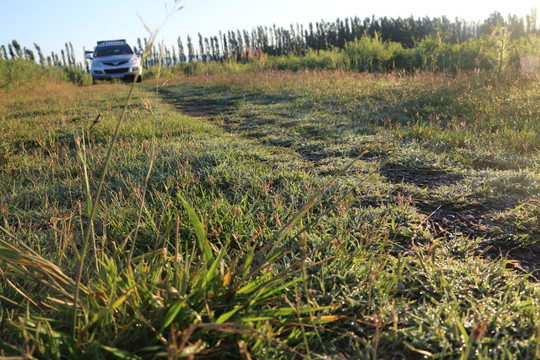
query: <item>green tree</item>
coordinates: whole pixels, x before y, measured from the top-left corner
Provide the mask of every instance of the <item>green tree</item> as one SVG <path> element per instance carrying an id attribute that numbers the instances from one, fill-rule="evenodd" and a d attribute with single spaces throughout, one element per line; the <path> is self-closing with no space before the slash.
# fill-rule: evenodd
<path id="1" fill-rule="evenodd" d="M 205 49 L 206 62 L 207 61 L 211 61 L 212 59 L 211 51 L 210 46 L 209 40 L 206 36 L 204 39 Z"/>
<path id="2" fill-rule="evenodd" d="M 219 49 L 218 38 L 215 36 L 210 38 L 210 44 L 211 48 L 212 60 L 218 60 L 219 56 Z"/>
<path id="3" fill-rule="evenodd" d="M 67 62 L 66 60 L 66 65 L 69 67 L 71 67 L 75 65 L 74 62 L 74 58 L 72 52 L 73 48 L 71 45 L 71 49 L 68 43 L 65 43 L 65 47 L 66 53 L 65 51 Z"/>
<path id="4" fill-rule="evenodd" d="M 177 38 L 178 52 L 179 62 L 184 62 L 186 61 L 186 57 L 182 40 L 180 36 Z"/>
<path id="5" fill-rule="evenodd" d="M 35 62 L 35 56 L 32 50 L 30 49 L 24 48 L 24 55 L 25 59 L 30 61 Z"/>
<path id="6" fill-rule="evenodd" d="M 46 65 L 46 61 L 43 54 L 41 48 L 36 44 L 38 43 L 34 43 L 34 47 L 35 47 L 38 54 L 39 60 L 41 66 L 45 66 Z"/>
<path id="7" fill-rule="evenodd" d="M 17 41 L 15 40 L 12 41 L 13 48 L 15 52 L 17 58 L 22 58 L 23 56 L 22 52 L 21 47 Z"/>
<path id="8" fill-rule="evenodd" d="M 252 49 L 251 46 L 251 42 L 249 32 L 246 30 L 244 30 L 243 33 L 245 48 L 246 58 L 247 58 L 249 53 Z"/>
<path id="9" fill-rule="evenodd" d="M 263 52 L 268 53 L 269 51 L 268 28 L 266 27 L 259 26 L 257 29 L 258 45 L 259 49 Z"/>
<path id="10" fill-rule="evenodd" d="M 240 30 L 237 30 L 237 37 L 236 35 L 237 43 L 237 61 L 241 61 L 243 50 L 244 52 L 244 49 L 242 37 Z"/>
<path id="11" fill-rule="evenodd" d="M 515 15 L 509 15 L 508 18 L 508 30 L 510 31 L 511 35 L 511 39 L 518 39 L 526 35 L 526 33 L 524 21 L 523 17 L 519 17 Z"/>
<path id="12" fill-rule="evenodd" d="M 12 60 L 16 59 L 17 57 L 17 56 L 13 48 L 12 44 L 8 44 L 8 48 L 9 54 Z"/>
<path id="13" fill-rule="evenodd" d="M 176 65 L 178 63 L 178 59 L 176 54 L 176 50 L 174 46 L 172 48 L 172 64 L 170 65 Z"/>
<path id="14" fill-rule="evenodd" d="M 66 67 L 67 64 L 66 59 L 66 55 L 64 49 L 62 49 L 61 52 L 62 61 L 61 66 Z"/>
<path id="15" fill-rule="evenodd" d="M 8 58 L 8 54 L 5 46 L 3 44 L 0 49 L 1 51 L 1 53 L 3 57 L 3 59 L 7 60 Z"/>
<path id="16" fill-rule="evenodd" d="M 490 14 L 488 18 L 479 26 L 479 35 L 491 35 L 495 28 L 497 27 L 504 26 L 506 25 L 505 21 L 500 12 L 497 11 L 491 14 Z"/>
<path id="17" fill-rule="evenodd" d="M 188 34 L 187 39 L 188 57 L 189 62 L 191 62 L 195 60 L 195 51 L 192 42 L 191 38 Z"/>
<path id="18" fill-rule="evenodd" d="M 226 34 L 222 34 L 223 42 L 223 49 L 224 59 L 228 59 L 230 55 L 229 50 L 227 39 L 227 38 Z"/>
<path id="19" fill-rule="evenodd" d="M 199 53 L 201 57 L 203 62 L 206 62 L 207 60 L 206 55 L 204 49 L 203 37 L 202 36 L 200 32 L 198 33 L 199 47 Z"/>

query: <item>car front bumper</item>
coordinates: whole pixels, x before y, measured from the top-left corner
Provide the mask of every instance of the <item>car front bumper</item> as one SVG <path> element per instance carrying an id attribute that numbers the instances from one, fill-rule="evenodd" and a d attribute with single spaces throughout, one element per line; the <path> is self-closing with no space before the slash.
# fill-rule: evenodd
<path id="1" fill-rule="evenodd" d="M 137 76 L 140 76 L 142 72 L 140 68 L 136 67 L 123 67 L 121 68 L 109 68 L 93 69 L 91 72 L 94 79 L 102 80 L 119 79 L 132 79 Z"/>

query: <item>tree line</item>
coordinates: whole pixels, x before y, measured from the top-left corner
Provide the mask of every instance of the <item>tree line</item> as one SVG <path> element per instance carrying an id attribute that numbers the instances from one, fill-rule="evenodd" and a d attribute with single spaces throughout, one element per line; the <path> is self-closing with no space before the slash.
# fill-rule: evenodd
<path id="1" fill-rule="evenodd" d="M 39 45 L 35 43 L 33 44 L 35 48 L 36 52 L 29 48 L 23 47 L 14 39 L 12 42 L 6 45 L 0 45 L 0 60 L 6 60 L 10 59 L 13 60 L 22 59 L 36 62 L 43 66 L 70 67 L 82 68 L 83 66 L 81 62 L 77 62 L 76 60 L 74 48 L 71 42 L 65 43 L 65 49 L 61 49 L 60 53 L 51 52 L 51 54 L 46 56 L 43 53 Z"/>
<path id="2" fill-rule="evenodd" d="M 495 12 L 482 22 L 469 22 L 456 18 L 453 22 L 444 16 L 433 18 L 409 18 L 367 17 L 362 19 L 357 16 L 331 21 L 322 20 L 308 25 L 292 24 L 288 27 L 266 26 L 258 26 L 249 30 L 231 30 L 204 38 L 199 32 L 195 39 L 188 35 L 185 42 L 180 35 L 177 39 L 177 43 L 173 45 L 157 45 L 152 48 L 144 63 L 144 68 L 151 68 L 159 64 L 170 68 L 182 63 L 222 61 L 244 63 L 262 56 L 303 56 L 335 49 L 347 49 L 348 45 L 362 38 L 375 38 L 379 41 L 397 43 L 406 49 L 413 49 L 425 39 L 436 36 L 440 42 L 447 44 L 462 44 L 468 40 L 491 35 L 496 28 L 504 27 L 508 30 L 509 40 L 518 39 L 529 34 L 540 34 L 540 30 L 537 26 L 537 11 L 533 8 L 528 16 L 522 17 L 509 14 L 506 20 L 499 12 Z M 69 68 L 88 71 L 88 62 L 77 62 L 71 42 L 66 43 L 64 48 L 58 53 L 53 52 L 49 55 L 44 55 L 38 45 L 34 43 L 34 49 L 23 47 L 14 39 L 10 44 L 0 46 L 0 60 L 9 60 L 22 59 L 36 62 L 43 66 Z M 135 49 L 146 49 L 147 39 L 138 38 Z"/>
<path id="3" fill-rule="evenodd" d="M 344 49 L 346 45 L 364 36 L 377 37 L 384 42 L 388 41 L 399 43 L 405 48 L 415 48 L 422 39 L 432 36 L 438 36 L 447 44 L 460 44 L 470 39 L 478 39 L 485 35 L 490 36 L 496 27 L 506 27 L 509 31 L 511 40 L 518 39 L 528 34 L 540 33 L 537 27 L 537 10 L 532 9 L 530 14 L 523 17 L 510 14 L 506 20 L 500 12 L 495 12 L 482 22 L 469 22 L 457 18 L 452 22 L 445 16 L 434 18 L 402 18 L 374 17 L 361 19 L 357 16 L 328 22 L 323 20 L 305 26 L 298 24 L 287 27 L 259 26 L 250 30 L 231 30 L 208 37 L 204 37 L 199 33 L 195 39 L 188 35 L 185 43 L 180 35 L 175 45 L 153 48 L 144 65 L 148 68 L 154 66 L 161 60 L 163 66 L 170 67 L 180 63 L 196 61 L 208 62 L 213 61 L 226 61 L 247 62 L 252 58 L 262 55 L 279 56 L 287 55 L 304 56 L 310 50 L 318 51 L 333 49 Z M 145 48 L 147 39 L 138 39 L 138 49 Z"/>

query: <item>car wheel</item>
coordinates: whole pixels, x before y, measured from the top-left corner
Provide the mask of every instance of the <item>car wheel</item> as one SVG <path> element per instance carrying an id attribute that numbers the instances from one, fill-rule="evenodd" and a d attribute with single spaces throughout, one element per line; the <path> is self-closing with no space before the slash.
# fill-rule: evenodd
<path id="1" fill-rule="evenodd" d="M 137 80 L 135 80 L 139 83 L 142 82 L 142 75 L 138 75 L 140 76 L 137 76 Z"/>

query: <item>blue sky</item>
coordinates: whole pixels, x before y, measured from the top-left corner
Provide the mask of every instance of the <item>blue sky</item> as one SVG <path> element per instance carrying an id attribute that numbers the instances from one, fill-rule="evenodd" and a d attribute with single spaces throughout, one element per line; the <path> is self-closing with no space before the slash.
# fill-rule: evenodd
<path id="1" fill-rule="evenodd" d="M 537 0 L 489 1 L 459 0 L 442 2 L 434 0 L 389 0 L 379 1 L 329 0 L 179 0 L 184 8 L 171 16 L 159 33 L 158 40 L 170 45 L 175 44 L 179 35 L 185 40 L 187 34 L 195 38 L 199 32 L 205 37 L 217 35 L 219 31 L 250 29 L 258 25 L 269 26 L 288 26 L 292 23 L 306 24 L 320 20 L 333 21 L 337 18 L 357 16 L 362 18 L 371 16 L 406 17 L 412 15 L 416 18 L 425 16 L 434 17 L 445 15 L 451 19 L 458 17 L 470 21 L 482 21 L 494 11 L 499 11 L 506 18 L 509 13 L 524 16 L 539 4 Z M 102 0 L 84 1 L 62 0 L 0 0 L 0 45 L 6 45 L 15 39 L 23 46 L 31 49 L 36 42 L 47 56 L 51 51 L 60 52 L 66 42 L 72 41 L 78 62 L 83 59 L 83 48 L 92 49 L 97 40 L 123 38 L 135 46 L 137 38 L 149 37 L 139 15 L 152 30 L 161 25 L 166 13 L 166 7 L 171 8 L 175 1 L 147 0 Z"/>

